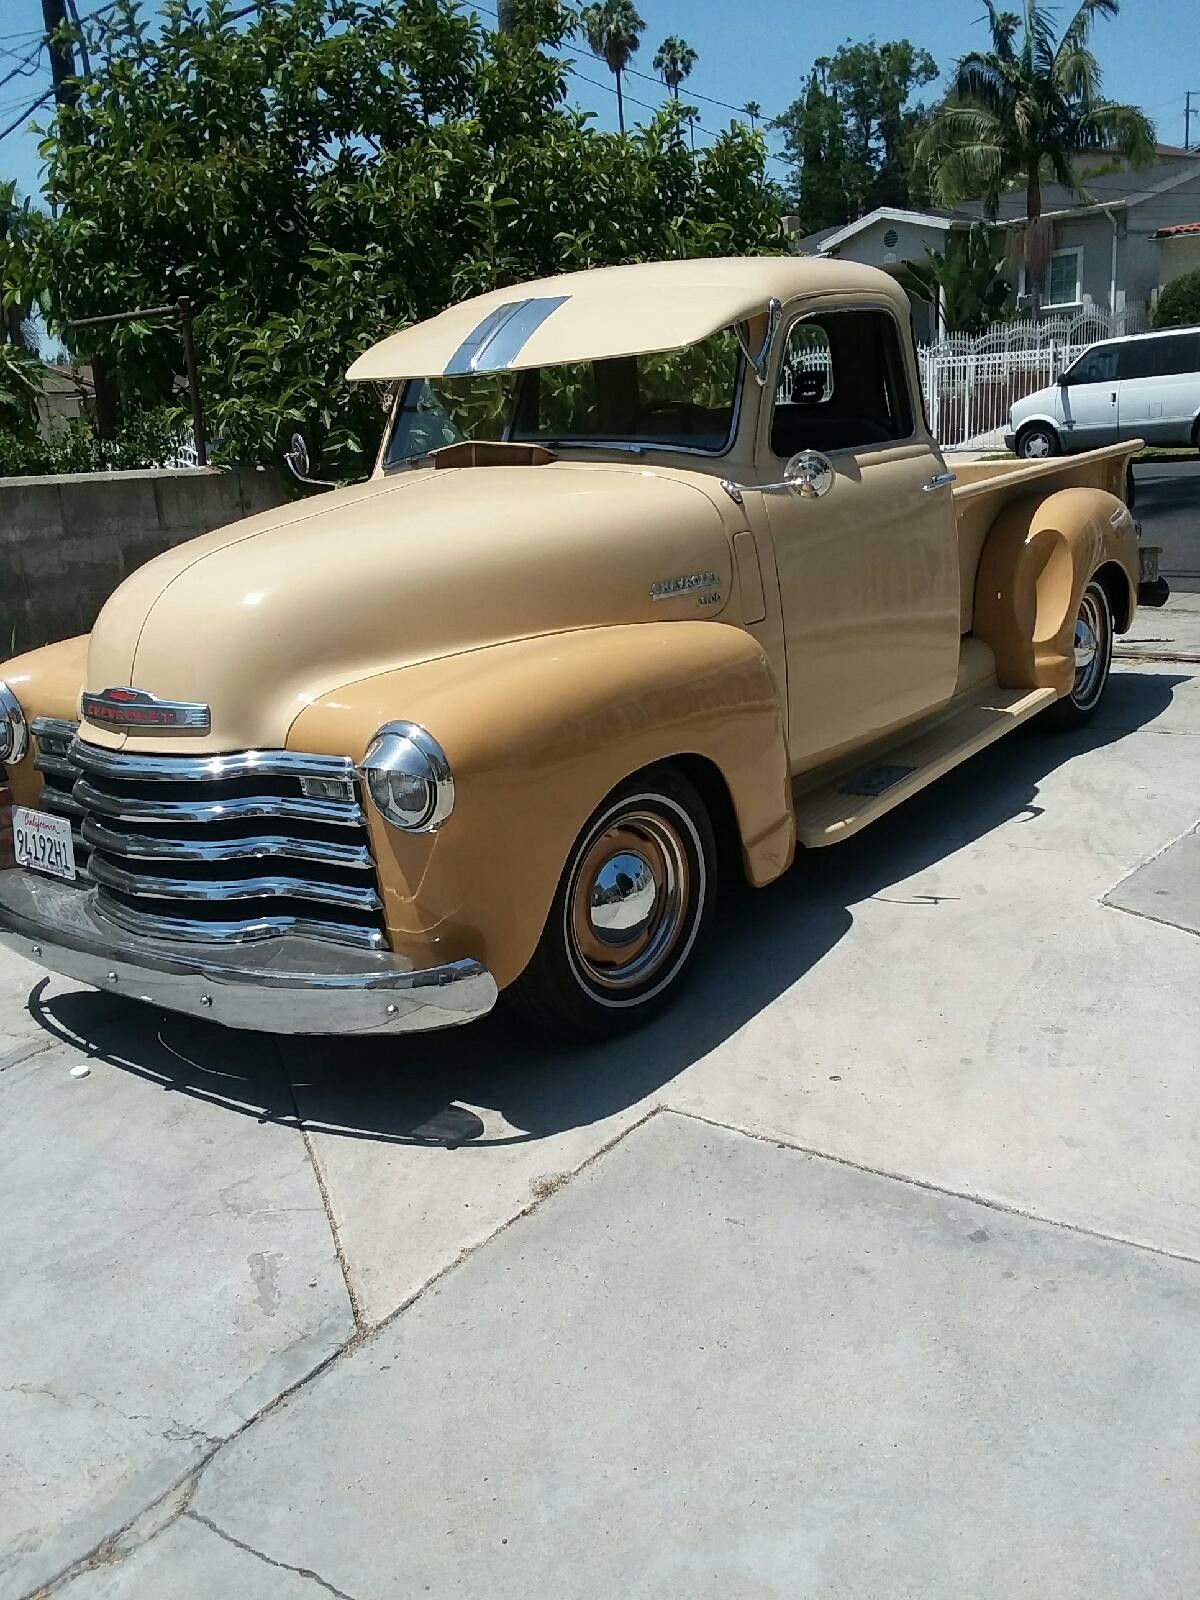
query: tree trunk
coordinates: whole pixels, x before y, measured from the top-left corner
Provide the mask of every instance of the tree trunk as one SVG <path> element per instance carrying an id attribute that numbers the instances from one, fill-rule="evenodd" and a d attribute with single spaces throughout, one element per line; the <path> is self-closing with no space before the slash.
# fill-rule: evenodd
<path id="1" fill-rule="evenodd" d="M 623 108 L 622 79 L 622 71 L 619 67 L 615 69 L 619 127 L 622 136 L 625 131 Z"/>
<path id="2" fill-rule="evenodd" d="M 512 31 L 514 26 L 514 20 L 513 0 L 497 0 L 498 28 L 501 33 L 508 33 Z"/>
<path id="3" fill-rule="evenodd" d="M 1041 191 L 1039 166 L 1035 163 L 1029 170 L 1027 176 L 1027 224 L 1025 232 L 1024 251 L 1027 289 L 1030 295 L 1030 313 L 1035 322 L 1040 315 L 1041 305 L 1041 268 L 1034 269 L 1034 229 L 1041 216 Z"/>
<path id="4" fill-rule="evenodd" d="M 106 439 L 114 437 L 118 428 L 118 399 L 116 389 L 111 378 L 109 365 L 106 357 L 98 353 L 90 358 L 95 398 L 96 418 L 96 429 L 99 436 Z"/>

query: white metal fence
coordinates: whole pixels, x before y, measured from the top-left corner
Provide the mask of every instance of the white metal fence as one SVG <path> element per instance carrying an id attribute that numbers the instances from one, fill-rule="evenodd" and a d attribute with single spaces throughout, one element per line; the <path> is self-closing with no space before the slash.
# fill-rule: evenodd
<path id="1" fill-rule="evenodd" d="M 1145 308 L 1133 305 L 1115 316 L 1089 311 L 1072 318 L 1052 317 L 1001 324 L 981 336 L 955 335 L 919 348 L 918 357 L 930 429 L 944 449 L 969 444 L 999 447 L 1013 403 L 1048 385 L 1089 346 L 1107 338 L 1143 331 L 1146 325 Z"/>

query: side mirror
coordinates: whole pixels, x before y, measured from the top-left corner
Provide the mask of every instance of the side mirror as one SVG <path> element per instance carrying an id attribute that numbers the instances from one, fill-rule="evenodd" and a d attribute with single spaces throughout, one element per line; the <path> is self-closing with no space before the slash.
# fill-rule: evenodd
<path id="1" fill-rule="evenodd" d="M 310 470 L 310 458 L 306 441 L 302 433 L 294 432 L 291 438 L 289 450 L 285 454 L 285 463 L 302 482 L 308 477 Z"/>
<path id="2" fill-rule="evenodd" d="M 292 435 L 288 451 L 284 455 L 285 462 L 289 469 L 297 480 L 308 485 L 324 487 L 336 487 L 332 481 L 316 479 L 310 476 L 311 461 L 306 441 L 301 433 L 297 432 Z"/>

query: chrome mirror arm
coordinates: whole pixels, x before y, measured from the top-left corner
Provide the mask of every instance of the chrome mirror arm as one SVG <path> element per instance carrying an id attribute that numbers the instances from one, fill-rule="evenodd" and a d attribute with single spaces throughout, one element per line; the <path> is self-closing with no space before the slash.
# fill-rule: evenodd
<path id="1" fill-rule="evenodd" d="M 757 352 L 750 348 L 748 340 L 748 323 L 739 321 L 734 327 L 735 337 L 760 387 L 765 387 L 770 353 L 781 315 L 781 302 L 773 296 L 767 306 L 767 323 L 762 342 Z"/>

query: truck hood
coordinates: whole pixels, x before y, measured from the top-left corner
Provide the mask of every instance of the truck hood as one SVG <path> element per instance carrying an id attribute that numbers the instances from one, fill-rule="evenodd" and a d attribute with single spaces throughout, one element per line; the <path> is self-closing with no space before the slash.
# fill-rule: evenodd
<path id="1" fill-rule="evenodd" d="M 730 590 L 730 547 L 715 479 L 686 472 L 612 462 L 538 464 L 416 470 L 270 511 L 181 545 L 139 569 L 114 593 L 97 620 L 89 648 L 86 690 L 133 687 L 164 699 L 206 703 L 212 710 L 208 735 L 124 733 L 87 724 L 87 738 L 110 747 L 195 752 L 284 746 L 294 718 L 310 703 L 349 683 L 403 666 L 533 635 L 593 626 L 718 615 Z M 700 573 L 717 573 L 716 585 L 679 589 L 656 603 L 650 588 Z"/>

